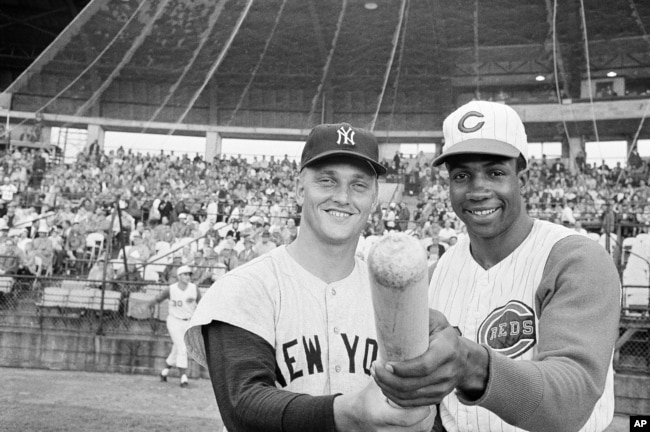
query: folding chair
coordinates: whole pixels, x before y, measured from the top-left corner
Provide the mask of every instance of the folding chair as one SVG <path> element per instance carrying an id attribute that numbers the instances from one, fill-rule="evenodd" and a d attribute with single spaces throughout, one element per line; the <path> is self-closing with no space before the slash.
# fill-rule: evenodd
<path id="1" fill-rule="evenodd" d="M 91 265 L 96 261 L 103 251 L 104 247 L 105 237 L 103 233 L 98 232 L 94 232 L 87 235 L 86 240 L 86 258 Z"/>

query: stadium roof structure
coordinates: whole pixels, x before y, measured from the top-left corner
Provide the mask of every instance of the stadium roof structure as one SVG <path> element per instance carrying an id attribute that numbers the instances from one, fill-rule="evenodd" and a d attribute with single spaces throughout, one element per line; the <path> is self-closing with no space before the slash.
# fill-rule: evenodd
<path id="1" fill-rule="evenodd" d="M 635 135 L 650 137 L 650 127 L 644 124 L 650 80 L 650 2 L 625 0 L 99 0 L 0 0 L 0 104 L 18 113 L 42 113 L 61 124 L 83 123 L 85 118 L 111 119 L 121 128 L 153 131 L 189 125 L 204 125 L 234 131 L 238 128 L 311 128 L 315 123 L 345 120 L 372 129 L 409 131 L 440 130 L 444 116 L 472 97 L 499 99 L 505 92 L 508 103 L 521 104 L 530 137 L 548 141 L 570 135 L 593 136 L 597 127 L 601 139 Z M 603 107 L 585 95 L 585 83 L 611 85 L 611 71 L 626 82 L 627 102 Z M 581 116 L 573 113 L 577 101 L 589 106 Z"/>

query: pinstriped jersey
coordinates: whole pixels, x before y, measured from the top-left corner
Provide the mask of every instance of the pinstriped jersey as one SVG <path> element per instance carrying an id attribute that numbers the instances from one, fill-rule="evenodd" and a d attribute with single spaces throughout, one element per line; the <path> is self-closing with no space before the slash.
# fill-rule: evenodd
<path id="1" fill-rule="evenodd" d="M 253 333 L 265 339 L 275 350 L 277 387 L 298 393 L 317 395 L 358 392 L 370 383 L 370 366 L 377 357 L 378 348 L 368 272 L 366 263 L 357 258 L 353 272 L 342 280 L 327 284 L 300 266 L 282 246 L 231 271 L 215 282 L 202 298 L 185 337 L 189 354 L 202 365 L 206 365 L 201 326 L 216 320 L 228 323 Z"/>
<path id="2" fill-rule="evenodd" d="M 544 273 L 548 257 L 558 241 L 575 233 L 562 226 L 542 221 L 535 220 L 532 231 L 517 249 L 496 265 L 486 270 L 471 257 L 469 237 L 465 237 L 443 255 L 433 274 L 430 286 L 430 306 L 444 313 L 451 325 L 458 327 L 464 337 L 489 347 L 494 351 L 515 360 L 531 360 L 536 354 L 539 335 L 539 319 L 544 310 L 536 310 L 536 294 Z M 523 430 L 508 424 L 497 415 L 482 407 L 463 405 L 453 392 L 442 401 L 440 412 L 443 423 L 448 432 L 463 431 L 518 431 Z M 601 431 L 611 422 L 614 406 L 612 362 L 611 357 L 604 391 L 582 431 Z"/>

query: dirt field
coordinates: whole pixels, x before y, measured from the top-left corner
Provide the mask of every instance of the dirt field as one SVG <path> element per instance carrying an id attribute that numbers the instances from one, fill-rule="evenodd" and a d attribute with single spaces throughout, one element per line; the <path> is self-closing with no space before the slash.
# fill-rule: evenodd
<path id="1" fill-rule="evenodd" d="M 188 388 L 180 388 L 178 377 L 170 377 L 167 383 L 162 383 L 156 376 L 133 375 L 7 368 L 0 368 L 0 407 L 0 427 L 1 431 L 50 432 L 54 431 L 79 432 L 83 431 L 112 432 L 122 431 L 137 432 L 176 432 L 185 430 L 195 432 L 221 432 L 223 428 L 209 379 L 191 380 Z"/>
<path id="2" fill-rule="evenodd" d="M 161 383 L 158 377 L 152 376 L 7 368 L 0 368 L 0 430 L 10 432 L 18 431 L 25 432 L 118 432 L 177 432 L 185 430 L 195 432 L 221 432 L 223 428 L 209 379 L 191 380 L 188 388 L 180 388 L 178 377 L 170 377 L 167 383 Z M 617 416 L 606 432 L 629 432 L 629 421 L 627 416 Z"/>

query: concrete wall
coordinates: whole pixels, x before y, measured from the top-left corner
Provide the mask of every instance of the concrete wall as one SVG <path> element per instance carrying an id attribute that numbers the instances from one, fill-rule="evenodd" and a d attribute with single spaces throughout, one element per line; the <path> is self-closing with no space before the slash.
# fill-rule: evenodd
<path id="1" fill-rule="evenodd" d="M 167 335 L 150 336 L 121 334 L 99 336 L 91 333 L 84 334 L 63 329 L 45 329 L 17 327 L 3 325 L 0 334 L 0 366 L 45 369 L 90 371 L 157 375 L 165 365 L 165 360 L 171 348 L 171 341 Z M 631 415 L 642 415 L 650 413 L 650 376 L 621 374 L 617 373 L 615 377 L 616 413 Z M 188 377 L 209 379 L 208 371 L 190 359 Z M 177 375 L 177 370 L 173 369 L 172 376 Z"/>
<path id="2" fill-rule="evenodd" d="M 0 366 L 64 370 L 72 370 L 157 375 L 165 365 L 165 360 L 171 349 L 171 341 L 167 335 L 151 336 L 107 335 L 101 336 L 90 334 L 83 334 L 62 330 L 47 330 L 16 328 L 3 328 L 0 334 Z M 191 360 L 187 375 L 192 378 L 209 378 L 207 371 Z M 174 369 L 172 374 L 176 374 L 178 370 Z"/>
<path id="3" fill-rule="evenodd" d="M 632 415 L 648 415 L 650 412 L 650 376 L 638 375 L 615 374 L 615 390 L 616 398 L 615 411 L 618 413 Z"/>

